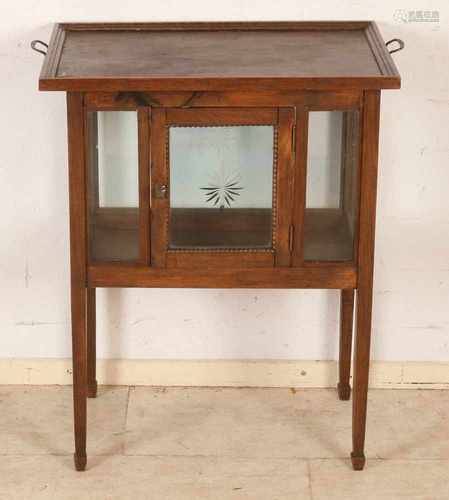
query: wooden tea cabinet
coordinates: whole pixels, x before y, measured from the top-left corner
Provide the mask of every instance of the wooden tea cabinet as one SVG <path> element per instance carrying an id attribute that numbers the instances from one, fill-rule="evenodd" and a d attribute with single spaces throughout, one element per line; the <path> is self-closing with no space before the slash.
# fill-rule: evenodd
<path id="1" fill-rule="evenodd" d="M 67 91 L 70 211 L 71 290 L 76 469 L 86 469 L 86 397 L 96 397 L 95 289 L 99 287 L 295 288 L 341 289 L 340 357 L 338 391 L 340 399 L 349 400 L 354 291 L 357 295 L 353 374 L 353 445 L 351 457 L 354 469 L 363 469 L 371 326 L 380 90 L 400 88 L 400 76 L 374 22 L 266 22 L 260 23 L 202 23 L 56 24 L 39 79 L 39 90 Z"/>

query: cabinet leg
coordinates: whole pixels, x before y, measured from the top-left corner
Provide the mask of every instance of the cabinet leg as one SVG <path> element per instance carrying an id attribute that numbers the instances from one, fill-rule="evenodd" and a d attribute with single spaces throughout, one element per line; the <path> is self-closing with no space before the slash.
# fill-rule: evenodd
<path id="1" fill-rule="evenodd" d="M 369 374 L 370 348 L 373 284 L 374 250 L 377 175 L 378 142 L 380 107 L 380 92 L 376 90 L 369 90 L 364 93 L 362 133 L 362 165 L 360 179 L 359 236 L 358 255 L 358 281 L 356 307 L 355 336 L 353 380 L 353 449 L 351 455 L 352 465 L 355 470 L 362 470 L 365 464 L 365 457 L 364 453 L 367 407 L 367 398 Z"/>
<path id="2" fill-rule="evenodd" d="M 74 459 L 76 470 L 81 471 L 85 469 L 86 465 L 86 442 L 87 398 L 87 354 L 86 315 L 86 288 L 83 286 L 72 285 L 71 298 L 72 322 L 72 346 L 73 368 L 73 391 L 74 413 L 75 452 Z"/>
<path id="3" fill-rule="evenodd" d="M 87 394 L 89 398 L 95 398 L 97 394 L 96 365 L 96 288 L 88 288 L 87 291 L 87 378 L 88 390 Z"/>
<path id="4" fill-rule="evenodd" d="M 74 460 L 76 469 L 80 471 L 85 469 L 86 465 L 87 389 L 87 294 L 86 285 L 87 281 L 86 270 L 87 261 L 86 250 L 87 246 L 85 190 L 86 182 L 85 175 L 86 169 L 84 151 L 85 146 L 83 97 L 82 93 L 67 92 L 68 131 L 69 181 L 70 229 L 71 304 L 72 348 L 73 370 L 74 431 L 75 437 L 75 453 Z"/>
<path id="5" fill-rule="evenodd" d="M 367 407 L 367 400 L 369 373 L 370 343 L 371 329 L 372 293 L 372 286 L 359 288 L 357 292 L 356 327 L 354 363 L 354 378 L 353 401 L 353 450 L 351 454 L 351 459 L 354 470 L 363 470 L 365 463 L 364 449 L 366 425 Z"/>
<path id="6" fill-rule="evenodd" d="M 341 292 L 340 319 L 340 336 L 339 359 L 339 381 L 337 387 L 338 393 L 340 400 L 349 400 L 350 398 L 351 388 L 349 383 L 350 377 L 350 372 L 352 348 L 353 315 L 354 309 L 354 289 L 343 289 Z"/>

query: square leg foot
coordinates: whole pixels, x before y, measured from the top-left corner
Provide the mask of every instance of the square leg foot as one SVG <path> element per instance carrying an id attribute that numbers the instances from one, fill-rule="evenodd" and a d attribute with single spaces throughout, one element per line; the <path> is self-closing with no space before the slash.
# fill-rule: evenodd
<path id="1" fill-rule="evenodd" d="M 78 455 L 75 452 L 74 456 L 74 460 L 75 468 L 77 471 L 84 471 L 86 467 L 87 461 L 87 457 L 85 454 L 84 456 Z"/>
<path id="2" fill-rule="evenodd" d="M 345 401 L 350 399 L 351 389 L 350 385 L 346 384 L 338 383 L 337 387 L 338 395 L 340 400 L 345 400 Z"/>
<path id="3" fill-rule="evenodd" d="M 98 386 L 96 379 L 94 382 L 88 384 L 87 393 L 88 398 L 96 398 L 97 394 L 97 390 Z"/>
<path id="4" fill-rule="evenodd" d="M 353 468 L 355 471 L 359 471 L 363 470 L 366 462 L 366 459 L 364 455 L 355 455 L 352 451 L 351 456 L 351 460 Z"/>

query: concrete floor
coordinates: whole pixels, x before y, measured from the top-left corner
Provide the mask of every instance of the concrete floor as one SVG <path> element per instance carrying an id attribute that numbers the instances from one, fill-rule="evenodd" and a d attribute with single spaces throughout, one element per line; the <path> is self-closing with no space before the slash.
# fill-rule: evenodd
<path id="1" fill-rule="evenodd" d="M 367 441 L 367 465 L 364 472 L 353 472 L 347 457 L 351 447 L 351 403 L 339 401 L 334 390 L 240 389 L 101 387 L 98 398 L 88 402 L 88 471 L 79 474 L 73 470 L 72 404 L 70 387 L 0 386 L 0 499 L 109 500 L 247 499 L 262 500 L 300 499 L 367 500 L 376 499 L 449 500 L 449 391 L 370 390 Z"/>

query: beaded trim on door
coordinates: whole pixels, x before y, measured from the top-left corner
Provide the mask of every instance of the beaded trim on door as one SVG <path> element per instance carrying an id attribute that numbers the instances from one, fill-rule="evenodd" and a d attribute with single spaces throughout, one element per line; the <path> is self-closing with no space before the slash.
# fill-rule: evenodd
<path id="1" fill-rule="evenodd" d="M 202 128 L 253 127 L 269 126 L 273 128 L 272 194 L 271 241 L 271 248 L 228 248 L 224 247 L 220 248 L 208 247 L 171 248 L 169 239 L 170 217 L 170 210 L 167 211 L 165 222 L 165 229 L 166 233 L 165 237 L 167 252 L 186 253 L 211 252 L 218 253 L 250 253 L 259 252 L 274 253 L 276 249 L 277 192 L 278 141 L 278 125 L 260 123 L 248 124 L 235 123 L 196 125 L 180 123 L 172 124 L 166 126 L 165 145 L 166 152 L 165 173 L 165 178 L 170 179 L 170 147 L 169 134 L 170 128 Z M 237 196 L 236 191 L 240 192 L 246 187 L 235 182 L 239 183 L 241 179 L 233 180 L 232 173 L 226 176 L 226 181 L 219 186 L 199 186 L 199 189 L 205 192 L 206 196 L 205 201 L 215 203 L 217 197 L 210 197 L 216 192 L 220 192 L 218 199 L 224 199 L 225 203 L 222 209 L 226 211 L 226 206 L 229 208 Z M 225 194 L 226 191 L 232 195 L 234 199 L 230 199 L 228 204 Z M 217 205 L 212 205 L 220 211 L 221 205 L 219 200 Z M 210 196 L 206 195 L 210 192 Z"/>

